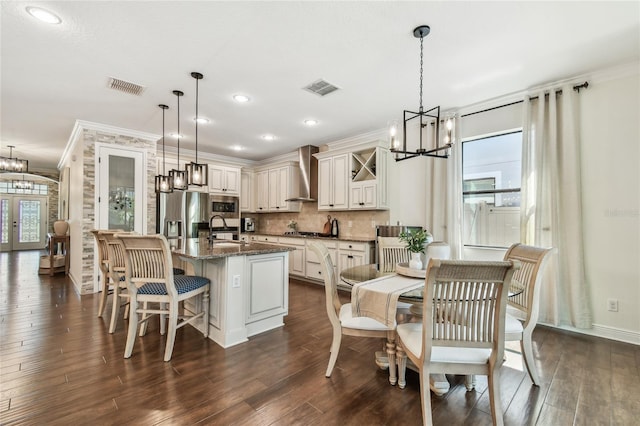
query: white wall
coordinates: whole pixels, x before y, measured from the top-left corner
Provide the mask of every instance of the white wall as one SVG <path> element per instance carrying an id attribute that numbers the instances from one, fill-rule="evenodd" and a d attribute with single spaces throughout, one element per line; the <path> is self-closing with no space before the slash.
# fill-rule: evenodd
<path id="1" fill-rule="evenodd" d="M 622 77 L 590 81 L 590 87 L 580 94 L 582 113 L 582 168 L 583 190 L 584 249 L 587 285 L 590 289 L 593 312 L 594 331 L 601 333 L 617 333 L 622 339 L 640 343 L 640 124 L 640 76 L 637 63 L 630 73 L 622 73 Z M 608 312 L 606 303 L 609 298 L 617 299 L 619 303 L 619 312 Z"/>
<path id="2" fill-rule="evenodd" d="M 391 205 L 389 225 L 395 225 L 399 223 L 405 225 L 422 226 L 426 226 L 426 208 L 427 204 L 426 195 L 424 188 L 427 181 L 427 173 L 426 162 L 434 160 L 426 157 L 421 157 L 398 162 L 391 158 L 388 170 L 388 176 L 390 207 Z M 445 160 L 435 160 L 436 161 L 447 161 Z"/>

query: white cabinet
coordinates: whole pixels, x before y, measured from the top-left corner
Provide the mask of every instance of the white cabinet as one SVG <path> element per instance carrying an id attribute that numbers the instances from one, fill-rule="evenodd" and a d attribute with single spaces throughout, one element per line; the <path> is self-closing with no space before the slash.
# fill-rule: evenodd
<path id="1" fill-rule="evenodd" d="M 240 212 L 255 212 L 255 201 L 254 180 L 254 176 L 253 172 L 249 172 L 241 171 L 240 196 Z"/>
<path id="2" fill-rule="evenodd" d="M 209 166 L 209 183 L 208 181 L 209 192 L 214 193 L 219 193 L 227 195 L 238 195 L 240 192 L 240 168 L 211 164 Z"/>
<path id="3" fill-rule="evenodd" d="M 313 250 L 311 250 L 307 243 L 306 252 L 306 277 L 320 280 L 324 280 L 323 268 L 318 257 Z M 328 251 L 334 266 L 334 273 L 338 273 L 337 264 L 338 266 L 337 246 L 338 246 L 336 241 L 331 241 L 319 239 L 310 239 L 306 242 L 314 242 L 324 244 Z M 339 279 L 338 275 L 335 276 Z"/>
<path id="4" fill-rule="evenodd" d="M 347 210 L 349 207 L 348 195 L 349 197 L 349 179 L 348 175 L 350 154 L 343 154 L 331 157 L 323 158 L 318 161 L 318 210 Z"/>
<path id="5" fill-rule="evenodd" d="M 351 174 L 349 207 L 356 210 L 361 209 L 389 209 L 388 190 L 386 175 L 389 158 L 387 149 L 378 146 L 358 151 L 351 152 Z"/>
<path id="6" fill-rule="evenodd" d="M 299 169 L 297 165 L 285 165 L 261 170 L 256 173 L 256 212 L 296 212 L 300 211 L 300 202 L 290 202 L 285 200 L 293 197 L 298 189 L 299 183 Z"/>
<path id="7" fill-rule="evenodd" d="M 296 211 L 300 210 L 300 202 L 292 202 L 284 201 L 296 195 L 294 192 L 297 191 L 299 184 L 299 168 L 291 166 L 283 166 L 269 170 L 269 209 L 271 212 Z"/>
<path id="8" fill-rule="evenodd" d="M 272 255 L 258 255 L 256 256 L 247 256 L 246 261 L 247 278 L 245 282 L 247 286 L 246 293 L 246 313 L 245 322 L 251 336 L 252 329 L 250 324 L 273 316 L 284 315 L 288 314 L 288 286 L 287 262 L 285 258 Z M 284 286 L 283 282 L 287 282 Z"/>
<path id="9" fill-rule="evenodd" d="M 370 245 L 366 243 L 344 242 L 339 242 L 339 265 L 338 270 L 340 272 L 345 269 L 370 263 Z"/>
<path id="10" fill-rule="evenodd" d="M 289 274 L 292 275 L 305 276 L 305 251 L 306 243 L 304 239 L 298 238 L 287 238 L 279 237 L 278 240 L 279 244 L 285 246 L 294 248 L 295 250 L 289 252 Z"/>
<path id="11" fill-rule="evenodd" d="M 267 212 L 269 209 L 269 173 L 268 169 L 263 171 L 259 171 L 255 176 L 256 180 L 256 207 L 255 212 Z"/>

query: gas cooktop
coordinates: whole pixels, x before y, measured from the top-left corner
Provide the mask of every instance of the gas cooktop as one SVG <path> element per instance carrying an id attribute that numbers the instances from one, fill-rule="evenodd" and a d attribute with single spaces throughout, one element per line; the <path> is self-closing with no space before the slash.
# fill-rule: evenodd
<path id="1" fill-rule="evenodd" d="M 312 232 L 304 231 L 287 231 L 283 233 L 286 236 L 294 236 L 315 237 L 331 237 L 331 234 L 327 233 Z"/>

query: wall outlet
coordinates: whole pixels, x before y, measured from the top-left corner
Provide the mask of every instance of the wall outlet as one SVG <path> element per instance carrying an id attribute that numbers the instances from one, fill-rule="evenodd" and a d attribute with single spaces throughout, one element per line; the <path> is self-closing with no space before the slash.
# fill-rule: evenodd
<path id="1" fill-rule="evenodd" d="M 353 223 L 350 219 L 348 222 L 348 227 L 351 228 L 353 224 Z"/>
<path id="2" fill-rule="evenodd" d="M 240 275 L 233 275 L 232 280 L 232 287 L 235 288 L 240 288 Z"/>
<path id="3" fill-rule="evenodd" d="M 371 227 L 374 228 L 376 227 L 376 223 L 375 220 L 372 220 L 371 223 Z"/>
<path id="4" fill-rule="evenodd" d="M 608 299 L 607 301 L 607 305 L 608 311 L 614 312 L 618 312 L 618 300 L 616 299 Z"/>

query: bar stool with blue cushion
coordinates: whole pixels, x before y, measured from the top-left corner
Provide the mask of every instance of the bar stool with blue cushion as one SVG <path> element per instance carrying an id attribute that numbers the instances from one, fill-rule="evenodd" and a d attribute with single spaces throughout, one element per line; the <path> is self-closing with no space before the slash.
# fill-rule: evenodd
<path id="1" fill-rule="evenodd" d="M 121 240 L 125 251 L 125 277 L 128 287 L 131 310 L 124 357 L 129 358 L 132 354 L 136 337 L 136 331 L 139 323 L 148 321 L 153 315 L 168 316 L 168 329 L 164 357 L 164 361 L 171 360 L 175 339 L 176 329 L 202 318 L 199 325 L 205 337 L 208 337 L 209 309 L 209 296 L 210 282 L 208 278 L 198 276 L 174 275 L 169 245 L 164 235 L 149 235 L 145 236 L 124 234 L 114 235 Z M 196 311 L 195 315 L 178 315 L 178 306 L 180 302 L 195 297 Z M 159 307 L 149 308 L 148 302 L 159 303 Z M 142 314 L 142 320 L 137 316 Z"/>

